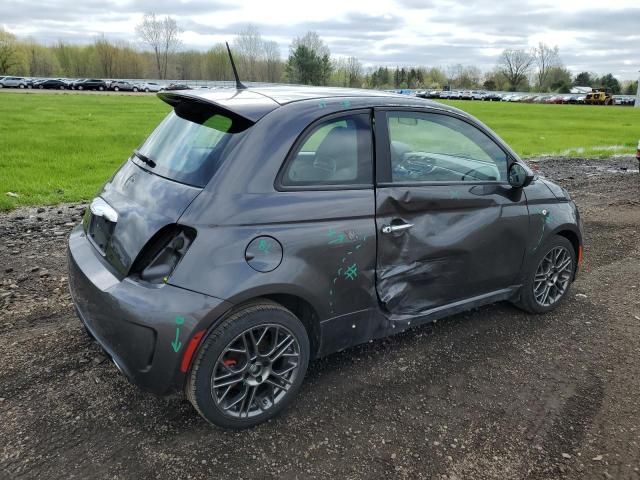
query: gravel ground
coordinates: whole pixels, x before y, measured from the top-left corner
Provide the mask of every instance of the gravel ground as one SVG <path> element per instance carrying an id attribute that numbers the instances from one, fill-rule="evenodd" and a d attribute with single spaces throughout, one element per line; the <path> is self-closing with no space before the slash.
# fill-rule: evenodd
<path id="1" fill-rule="evenodd" d="M 558 479 L 640 479 L 640 179 L 635 158 L 609 160 L 543 159 L 534 163 L 545 174 L 568 188 L 581 208 L 586 230 L 585 265 L 566 302 L 552 314 L 532 317 L 506 304 L 494 305 L 348 350 L 312 363 L 299 398 L 284 415 L 254 429 L 240 433 L 217 430 L 205 424 L 182 396 L 160 398 L 144 393 L 128 383 L 85 334 L 73 312 L 66 286 L 65 239 L 70 228 L 80 220 L 83 205 L 22 209 L 0 215 L 0 411 L 0 478 L 100 478 L 221 478 L 298 479 L 315 478 Z"/>

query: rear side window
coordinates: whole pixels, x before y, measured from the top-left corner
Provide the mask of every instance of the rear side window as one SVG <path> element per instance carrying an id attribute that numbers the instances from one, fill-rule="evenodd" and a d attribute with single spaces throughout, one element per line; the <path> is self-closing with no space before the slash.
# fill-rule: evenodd
<path id="1" fill-rule="evenodd" d="M 251 124 L 240 119 L 233 119 L 211 106 L 186 103 L 175 105 L 174 111 L 167 116 L 138 150 L 140 154 L 153 162 L 153 166 L 134 156 L 133 160 L 141 167 L 159 175 L 179 182 L 203 188 L 214 175 L 223 162 L 225 149 L 233 137 L 248 128 Z"/>
<path id="2" fill-rule="evenodd" d="M 363 113 L 339 117 L 328 120 L 317 125 L 305 135 L 294 152 L 287 165 L 280 183 L 285 186 L 318 186 L 341 185 L 372 185 L 372 139 L 369 114 Z"/>

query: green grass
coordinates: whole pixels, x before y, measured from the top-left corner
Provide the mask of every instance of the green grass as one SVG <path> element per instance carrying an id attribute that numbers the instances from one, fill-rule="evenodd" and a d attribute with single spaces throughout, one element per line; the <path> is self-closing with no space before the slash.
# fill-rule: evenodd
<path id="1" fill-rule="evenodd" d="M 134 96 L 58 94 L 20 94 L 2 93 L 0 97 L 0 210 L 6 210 L 19 205 L 33 205 L 52 204 L 90 199 L 115 170 L 145 138 L 169 110 L 168 106 L 153 96 Z M 7 191 L 17 193 L 20 197 L 14 198 L 6 195 Z"/>
<path id="2" fill-rule="evenodd" d="M 13 94 L 3 92 L 0 96 L 0 211 L 20 205 L 41 205 L 90 199 L 115 170 L 145 138 L 170 109 L 154 96 Z M 640 108 L 521 104 L 452 101 L 447 102 L 476 116 L 489 125 L 522 156 L 557 155 L 597 157 L 617 153 L 632 154 L 640 137 Z M 7 196 L 6 192 L 17 192 L 18 198 Z"/>
<path id="3" fill-rule="evenodd" d="M 497 133 L 522 157 L 550 155 L 590 157 L 606 157 L 615 154 L 634 154 L 640 137 L 640 109 L 625 107 L 603 106 L 527 104 L 496 102 L 459 101 L 443 102 L 461 109 L 479 118 Z"/>

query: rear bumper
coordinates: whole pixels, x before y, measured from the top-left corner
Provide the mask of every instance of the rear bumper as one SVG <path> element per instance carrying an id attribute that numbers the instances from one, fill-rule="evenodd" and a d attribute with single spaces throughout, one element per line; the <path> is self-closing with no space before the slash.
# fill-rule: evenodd
<path id="1" fill-rule="evenodd" d="M 189 341 L 193 334 L 206 329 L 230 308 L 231 304 L 219 299 L 166 284 L 153 288 L 142 285 L 125 278 L 121 281 L 111 273 L 88 240 L 82 229 L 80 225 L 71 232 L 68 245 L 69 283 L 71 295 L 80 319 L 126 377 L 133 383 L 144 389 L 157 394 L 165 394 L 182 389 L 186 375 L 180 371 L 180 365 Z"/>

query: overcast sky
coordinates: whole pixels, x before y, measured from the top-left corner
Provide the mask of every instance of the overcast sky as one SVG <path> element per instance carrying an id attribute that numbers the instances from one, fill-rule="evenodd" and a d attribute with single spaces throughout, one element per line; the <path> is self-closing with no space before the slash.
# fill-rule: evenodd
<path id="1" fill-rule="evenodd" d="M 423 0 L 321 0 L 307 2 L 286 0 L 0 0 L 0 25 L 21 37 L 30 36 L 40 41 L 50 43 L 59 39 L 79 43 L 88 43 L 101 33 L 112 39 L 124 39 L 137 42 L 133 29 L 146 11 L 174 17 L 184 31 L 182 39 L 186 48 L 206 49 L 214 43 L 231 39 L 247 22 L 257 26 L 265 39 L 278 41 L 284 57 L 292 38 L 314 29 L 326 41 L 333 55 L 358 57 L 365 65 L 406 65 L 446 66 L 456 64 L 475 65 L 484 70 L 492 69 L 499 53 L 505 48 L 530 48 L 540 41 L 559 46 L 562 60 L 573 72 L 590 71 L 600 74 L 610 72 L 622 79 L 636 79 L 640 68 L 640 0 L 554 0 L 485 0 L 477 1 Z"/>

